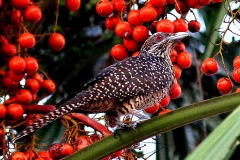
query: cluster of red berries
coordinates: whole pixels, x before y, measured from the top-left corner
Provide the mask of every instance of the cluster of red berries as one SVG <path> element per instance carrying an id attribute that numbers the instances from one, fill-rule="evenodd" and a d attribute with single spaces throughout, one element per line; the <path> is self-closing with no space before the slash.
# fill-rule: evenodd
<path id="1" fill-rule="evenodd" d="M 100 16 L 107 17 L 105 23 L 106 28 L 110 30 L 110 31 L 114 31 L 117 36 L 123 39 L 123 44 L 117 44 L 111 49 L 111 53 L 112 57 L 116 60 L 122 60 L 126 58 L 129 54 L 137 55 L 139 49 L 142 44 L 149 36 L 149 30 L 151 33 L 158 32 L 166 32 L 170 33 L 177 32 L 185 32 L 189 30 L 191 32 L 198 32 L 200 29 L 200 23 L 196 20 L 192 20 L 188 22 L 184 19 L 180 18 L 173 21 L 173 22 L 167 19 L 156 20 L 160 17 L 164 17 L 166 15 L 167 7 L 175 4 L 176 11 L 182 15 L 186 14 L 192 8 L 199 8 L 202 6 L 208 5 L 212 0 L 189 0 L 185 1 L 183 0 L 179 1 L 171 0 L 151 0 L 147 1 L 143 7 L 138 9 L 134 9 L 134 5 L 130 2 L 128 3 L 123 0 L 111 0 L 113 1 L 105 0 L 100 0 L 96 6 L 96 11 Z M 129 11 L 128 8 L 133 8 Z"/>
<path id="2" fill-rule="evenodd" d="M 205 75 L 209 76 L 213 75 L 217 73 L 219 68 L 218 61 L 213 58 L 206 58 L 202 63 L 201 69 Z M 229 78 L 231 77 L 221 77 L 217 82 L 217 87 L 221 94 L 226 94 L 230 93 L 233 89 L 234 86 L 232 80 Z M 232 72 L 232 78 L 236 83 L 240 83 L 240 56 L 237 56 L 233 61 L 233 66 L 234 68 Z M 239 92 L 240 90 L 239 88 L 236 88 L 236 92 Z"/>
<path id="3" fill-rule="evenodd" d="M 103 138 L 99 135 L 95 133 L 88 136 L 89 135 L 82 135 L 77 138 L 75 142 L 71 144 L 67 143 L 55 143 L 51 145 L 48 149 L 49 150 L 43 150 L 38 152 L 30 150 L 26 150 L 25 152 L 14 152 L 11 157 L 10 159 L 13 160 L 30 160 L 30 159 L 34 160 L 38 160 L 42 159 L 47 160 L 58 160 L 65 157 L 66 156 L 70 155 L 76 151 L 80 150 L 101 139 Z M 116 158 L 121 156 L 122 150 L 120 150 L 107 157 L 104 158 L 104 160 L 109 160 L 113 158 Z M 1 128 L 0 130 L 0 139 L 3 135 L 2 133 L 3 131 Z"/>
<path id="4" fill-rule="evenodd" d="M 40 114 L 30 114 L 24 115 L 25 111 L 23 106 L 37 102 L 55 91 L 56 87 L 54 82 L 50 79 L 47 76 L 44 72 L 39 70 L 39 65 L 38 60 L 28 54 L 28 51 L 36 45 L 38 37 L 28 31 L 27 28 L 31 25 L 41 21 L 42 16 L 41 3 L 35 4 L 30 0 L 10 0 L 8 1 L 0 1 L 2 21 L 0 23 L 0 30 L 2 31 L 0 35 L 0 63 L 1 67 L 0 72 L 0 86 L 3 99 L 2 104 L 0 104 L 0 118 L 1 122 L 0 131 L 0 138 L 6 137 L 6 131 L 3 131 L 2 125 L 7 126 L 12 126 L 20 124 L 19 122 L 25 121 L 26 126 L 32 123 L 36 119 L 40 118 Z M 49 36 L 48 45 L 54 51 L 59 51 L 63 49 L 65 45 L 65 37 L 59 33 L 54 33 Z M 78 10 L 81 4 L 81 0 L 66 0 L 66 5 L 70 11 L 74 11 Z M 15 152 L 11 157 L 12 160 L 19 159 L 29 159 L 29 150 L 24 153 L 20 152 Z M 3 143 L 1 140 L 0 144 L 0 148 L 6 148 Z M 27 158 L 21 158 L 24 154 Z M 32 155 L 32 159 L 34 159 L 36 155 Z"/>
<path id="5" fill-rule="evenodd" d="M 175 5 L 175 10 L 182 15 L 186 14 L 192 8 L 199 8 L 206 5 L 210 3 L 210 0 L 205 0 L 197 1 L 191 0 L 187 1 L 163 0 L 150 0 L 146 2 L 144 6 L 138 9 L 134 9 L 134 5 L 130 3 L 127 3 L 123 0 L 101 0 L 96 4 L 96 9 L 97 13 L 101 16 L 106 17 L 105 25 L 108 30 L 116 32 L 114 33 L 123 40 L 122 44 L 117 44 L 113 46 L 110 52 L 112 57 L 116 60 L 122 60 L 128 57 L 129 55 L 136 56 L 139 54 L 139 50 L 144 41 L 149 37 L 149 33 L 162 32 L 172 33 L 181 32 L 198 32 L 200 29 L 200 23 L 196 20 L 192 20 L 188 22 L 182 18 L 177 18 L 173 21 L 166 18 L 158 20 L 156 20 L 160 17 L 166 17 L 167 6 Z M 177 81 L 181 75 L 182 69 L 186 69 L 190 67 L 192 62 L 192 58 L 190 53 L 185 51 L 185 45 L 180 41 L 175 47 L 170 56 L 172 61 L 175 75 L 174 83 L 169 95 L 164 98 L 160 103 L 145 110 L 147 112 L 152 114 L 158 111 L 161 106 L 162 110 L 160 114 L 170 111 L 162 107 L 168 106 L 170 99 L 175 99 L 179 97 L 181 93 L 181 88 Z M 130 10 L 126 9 L 128 8 L 133 8 Z M 125 19 L 122 18 L 126 15 Z"/>

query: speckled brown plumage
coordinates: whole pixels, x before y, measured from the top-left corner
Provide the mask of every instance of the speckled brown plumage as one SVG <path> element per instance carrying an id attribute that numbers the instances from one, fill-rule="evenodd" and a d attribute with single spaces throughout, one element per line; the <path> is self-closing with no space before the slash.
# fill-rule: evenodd
<path id="1" fill-rule="evenodd" d="M 133 114 L 137 110 L 142 110 L 151 106 L 157 103 L 165 97 L 169 92 L 174 80 L 174 74 L 171 61 L 169 55 L 175 44 L 188 35 L 189 34 L 181 32 L 172 34 L 158 32 L 152 35 L 146 40 L 141 49 L 138 57 L 130 57 L 125 60 L 116 63 L 110 66 L 105 69 L 84 85 L 81 91 L 73 97 L 63 103 L 61 103 L 57 109 L 47 114 L 19 133 L 13 141 L 15 141 L 45 126 L 55 120 L 70 112 L 75 111 L 79 112 L 86 111 L 94 113 L 105 112 L 106 114 L 106 121 L 112 128 L 120 123 L 119 116 L 131 113 Z"/>

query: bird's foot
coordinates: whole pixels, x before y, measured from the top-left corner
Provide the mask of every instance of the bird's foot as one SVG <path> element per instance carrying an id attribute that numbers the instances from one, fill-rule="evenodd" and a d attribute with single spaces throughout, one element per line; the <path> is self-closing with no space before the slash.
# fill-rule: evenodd
<path id="1" fill-rule="evenodd" d="M 117 135 L 121 135 L 119 133 L 120 130 L 123 130 L 127 128 L 131 128 L 135 130 L 136 131 L 135 129 L 137 125 L 138 121 L 133 121 L 135 122 L 132 121 L 131 123 L 127 122 L 129 123 L 125 123 L 124 120 L 122 123 L 121 121 L 115 129 L 113 133 L 115 139 L 116 137 L 117 139 Z"/>
<path id="2" fill-rule="evenodd" d="M 140 119 L 140 121 L 142 121 L 150 119 L 150 116 L 149 116 L 141 110 L 132 110 L 132 114 Z"/>

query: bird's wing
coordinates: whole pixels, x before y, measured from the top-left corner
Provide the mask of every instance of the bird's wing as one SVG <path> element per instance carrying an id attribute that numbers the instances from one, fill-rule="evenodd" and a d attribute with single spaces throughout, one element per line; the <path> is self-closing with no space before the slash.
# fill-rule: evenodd
<path id="1" fill-rule="evenodd" d="M 85 95 L 88 94 L 92 96 L 90 97 L 96 100 L 98 99 L 111 98 L 122 98 L 129 97 L 141 94 L 145 94 L 159 90 L 167 87 L 165 83 L 162 83 L 161 76 L 158 76 L 157 72 L 162 70 L 165 68 L 157 65 L 153 62 L 148 61 L 152 60 L 147 57 L 143 57 L 137 56 L 139 57 L 131 57 L 123 61 L 116 63 L 112 66 L 108 67 L 98 74 L 92 79 L 87 83 L 86 83 L 82 89 Z M 166 66 L 165 62 L 160 57 L 158 60 L 162 61 L 163 65 L 161 66 Z M 82 96 L 82 94 L 79 94 L 75 97 Z M 167 70 L 163 72 L 168 72 Z"/>

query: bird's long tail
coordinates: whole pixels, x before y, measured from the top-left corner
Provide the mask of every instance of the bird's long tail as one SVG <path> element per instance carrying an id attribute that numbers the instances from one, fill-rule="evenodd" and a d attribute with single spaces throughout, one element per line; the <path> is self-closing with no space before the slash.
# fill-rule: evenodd
<path id="1" fill-rule="evenodd" d="M 63 116 L 70 112 L 74 109 L 78 107 L 80 106 L 78 106 L 69 104 L 65 105 L 63 104 L 62 106 L 51 112 L 45 115 L 36 121 L 26 128 L 21 132 L 14 138 L 12 140 L 13 143 L 25 136 L 38 130 L 44 127 L 50 123 Z"/>

